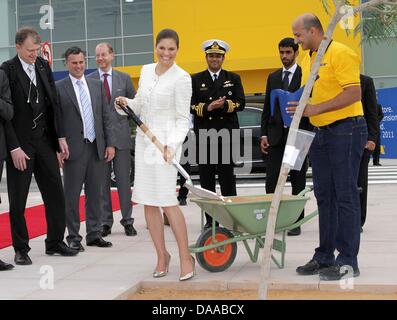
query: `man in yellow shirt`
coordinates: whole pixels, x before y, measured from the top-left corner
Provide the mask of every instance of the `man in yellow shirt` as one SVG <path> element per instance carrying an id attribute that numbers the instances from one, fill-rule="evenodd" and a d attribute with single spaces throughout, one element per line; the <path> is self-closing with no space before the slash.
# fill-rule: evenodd
<path id="1" fill-rule="evenodd" d="M 360 211 L 359 194 L 357 188 L 357 182 L 361 156 L 367 139 L 367 128 L 361 103 L 361 97 L 359 57 L 351 49 L 340 43 L 331 41 L 322 60 L 320 70 L 312 92 L 310 102 L 306 105 L 303 115 L 308 117 L 315 128 L 316 135 L 310 150 L 309 157 L 312 163 L 314 190 L 319 211 L 319 221 L 320 243 L 312 259 L 306 265 L 298 267 L 296 271 L 301 275 L 308 275 L 319 274 L 321 280 L 338 280 L 343 277 L 352 276 L 356 277 L 360 275 L 357 259 L 360 241 Z M 306 83 L 318 49 L 324 37 L 324 33 L 321 23 L 317 17 L 311 14 L 303 14 L 293 22 L 292 27 L 296 44 L 301 44 L 303 50 L 310 50 L 301 63 L 302 71 L 302 84 Z M 288 111 L 293 112 L 296 107 L 290 107 Z M 339 253 L 336 259 L 334 253 L 336 249 Z"/>

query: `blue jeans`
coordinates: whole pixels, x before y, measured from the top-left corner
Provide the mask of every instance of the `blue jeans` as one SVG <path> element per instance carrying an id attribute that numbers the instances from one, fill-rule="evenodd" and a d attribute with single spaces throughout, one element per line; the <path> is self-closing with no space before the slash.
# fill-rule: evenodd
<path id="1" fill-rule="evenodd" d="M 320 263 L 347 265 L 358 268 L 357 256 L 359 251 L 361 217 L 359 195 L 357 187 L 357 183 L 361 157 L 367 140 L 367 127 L 364 117 L 347 118 L 333 127 L 315 128 L 316 135 L 312 144 L 309 155 L 312 164 L 314 191 L 317 201 L 319 216 L 320 246 L 315 249 L 314 259 Z M 339 253 L 335 261 L 334 253 L 335 248 Z"/>

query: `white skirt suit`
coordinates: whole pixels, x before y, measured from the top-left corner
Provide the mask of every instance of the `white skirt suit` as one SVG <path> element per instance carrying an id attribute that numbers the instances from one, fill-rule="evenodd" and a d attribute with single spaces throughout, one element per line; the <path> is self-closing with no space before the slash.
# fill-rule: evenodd
<path id="1" fill-rule="evenodd" d="M 180 159 L 182 144 L 189 130 L 189 120 L 192 88 L 190 75 L 174 63 L 165 73 L 159 76 L 155 72 L 156 63 L 142 66 L 138 89 L 135 99 L 128 99 L 128 105 L 153 133 L 163 145 L 167 145 L 173 148 L 176 160 Z M 135 177 L 132 200 L 139 204 L 163 207 L 178 205 L 176 190 L 177 180 L 177 170 L 171 165 L 165 162 L 162 154 L 138 127 L 136 136 L 135 153 Z"/>

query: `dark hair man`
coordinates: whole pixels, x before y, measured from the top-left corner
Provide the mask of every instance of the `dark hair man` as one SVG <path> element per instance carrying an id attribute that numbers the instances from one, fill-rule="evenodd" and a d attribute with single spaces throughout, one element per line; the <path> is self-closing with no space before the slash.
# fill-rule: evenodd
<path id="1" fill-rule="evenodd" d="M 275 89 L 281 89 L 292 92 L 298 90 L 301 86 L 301 80 L 302 74 L 301 67 L 297 65 L 296 60 L 299 53 L 299 46 L 295 43 L 293 38 L 283 38 L 278 45 L 279 54 L 283 67 L 270 74 L 267 80 L 266 91 L 264 106 L 262 115 L 261 130 L 262 135 L 260 144 L 261 150 L 266 155 L 266 193 L 274 193 L 277 183 L 289 130 L 284 124 L 281 114 L 280 108 L 276 107 L 273 117 L 271 114 L 270 99 L 270 92 Z M 290 177 L 292 188 L 292 194 L 296 195 L 306 187 L 306 174 L 308 166 L 307 157 L 300 171 L 290 170 Z M 310 130 L 310 126 L 308 118 L 303 118 L 300 124 L 300 128 Z M 299 235 L 302 229 L 298 227 L 288 232 L 288 235 L 292 236 Z M 298 221 L 304 218 L 304 211 L 302 211 Z"/>

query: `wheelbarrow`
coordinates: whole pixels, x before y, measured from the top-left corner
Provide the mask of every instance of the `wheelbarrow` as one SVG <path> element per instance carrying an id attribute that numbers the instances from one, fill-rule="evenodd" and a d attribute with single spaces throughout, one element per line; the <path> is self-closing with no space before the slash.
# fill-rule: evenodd
<path id="1" fill-rule="evenodd" d="M 259 249 L 263 248 L 265 241 L 267 222 L 273 195 L 273 194 L 262 195 L 225 197 L 223 201 L 200 198 L 192 198 L 191 201 L 197 204 L 201 209 L 202 216 L 205 212 L 213 218 L 212 223 L 212 227 L 202 231 L 195 245 L 190 245 L 189 250 L 196 255 L 196 259 L 201 266 L 205 269 L 212 272 L 217 272 L 224 271 L 232 265 L 235 259 L 237 251 L 237 242 L 242 241 L 247 251 L 252 262 L 257 262 L 259 254 Z M 274 239 L 273 245 L 273 249 L 281 254 L 281 260 L 272 255 L 272 260 L 280 269 L 284 267 L 285 263 L 286 243 L 286 235 L 288 231 L 300 226 L 317 215 L 317 210 L 305 216 L 302 220 L 297 221 L 306 203 L 310 198 L 306 195 L 312 188 L 306 188 L 297 195 L 282 195 L 279 211 L 276 223 L 276 228 L 275 232 L 281 234 L 281 239 Z M 252 250 L 250 246 L 249 240 L 254 240 L 254 245 Z M 216 226 L 216 221 L 220 223 L 222 227 Z"/>

